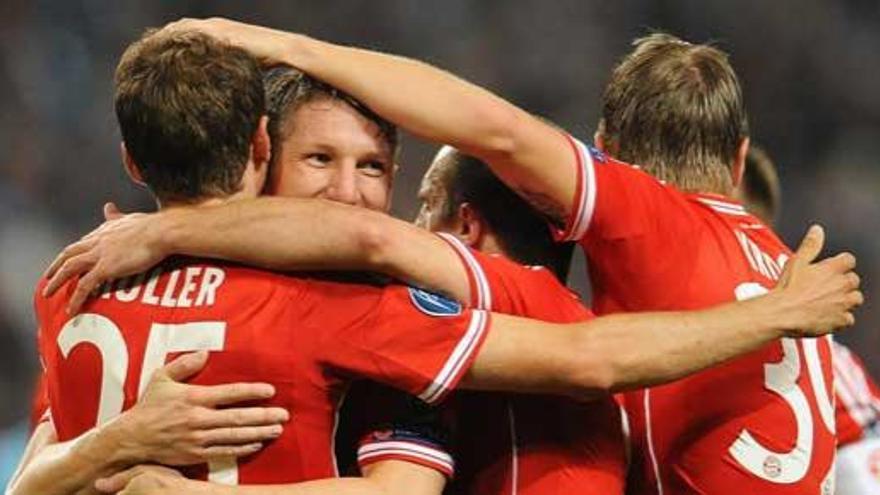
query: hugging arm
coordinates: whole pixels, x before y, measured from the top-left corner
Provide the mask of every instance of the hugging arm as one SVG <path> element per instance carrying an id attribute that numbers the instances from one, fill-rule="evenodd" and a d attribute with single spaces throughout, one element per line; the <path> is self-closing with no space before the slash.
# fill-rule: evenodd
<path id="1" fill-rule="evenodd" d="M 265 268 L 284 270 L 361 270 L 376 271 L 466 302 L 470 299 L 468 276 L 454 249 L 437 235 L 385 214 L 326 200 L 264 197 L 251 200 L 243 200 L 215 207 L 175 208 L 153 214 L 134 214 L 111 220 L 79 241 L 65 248 L 48 270 L 47 294 L 51 294 L 70 278 L 79 275 L 78 285 L 70 300 L 69 310 L 76 310 L 101 283 L 144 271 L 171 254 L 216 258 L 241 262 Z"/>

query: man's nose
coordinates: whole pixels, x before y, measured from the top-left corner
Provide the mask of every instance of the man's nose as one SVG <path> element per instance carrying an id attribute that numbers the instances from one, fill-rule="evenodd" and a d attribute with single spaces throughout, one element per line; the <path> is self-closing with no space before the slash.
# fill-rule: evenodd
<path id="1" fill-rule="evenodd" d="M 360 195 L 357 186 L 356 172 L 353 170 L 347 170 L 347 166 L 341 169 L 336 171 L 326 192 L 326 198 L 338 202 L 353 205 L 360 205 Z"/>

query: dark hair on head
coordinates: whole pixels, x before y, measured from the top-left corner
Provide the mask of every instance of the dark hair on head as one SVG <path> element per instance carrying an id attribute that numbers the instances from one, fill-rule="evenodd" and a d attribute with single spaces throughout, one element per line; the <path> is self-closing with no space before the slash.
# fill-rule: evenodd
<path id="1" fill-rule="evenodd" d="M 270 121 L 269 132 L 274 149 L 279 150 L 283 142 L 283 138 L 293 124 L 290 120 L 295 111 L 304 104 L 323 98 L 345 102 L 378 127 L 382 137 L 388 145 L 395 159 L 399 150 L 399 134 L 396 126 L 378 115 L 357 99 L 325 83 L 289 66 L 276 66 L 266 71 L 263 78 Z M 273 167 L 275 157 L 281 153 L 273 153 Z"/>
<path id="2" fill-rule="evenodd" d="M 654 34 L 634 41 L 635 49 L 617 65 L 603 94 L 600 133 L 606 144 L 606 150 L 613 151 L 616 158 L 643 166 L 647 171 L 685 191 L 730 193 L 733 187 L 730 170 L 742 141 L 748 134 L 748 124 L 739 81 L 724 52 L 709 45 L 692 44 L 667 34 Z"/>
<path id="3" fill-rule="evenodd" d="M 114 98 L 116 114 L 125 146 L 150 189 L 160 200 L 191 201 L 207 197 L 229 195 L 238 191 L 250 154 L 250 143 L 266 110 L 260 68 L 256 59 L 246 52 L 202 34 L 191 32 L 169 33 L 151 30 L 126 49 L 116 69 Z"/>
<path id="4" fill-rule="evenodd" d="M 451 220 L 462 204 L 468 203 L 485 221 L 508 257 L 522 264 L 546 266 L 564 283 L 569 273 L 574 247 L 574 243 L 557 243 L 552 236 L 547 220 L 527 202 L 495 176 L 487 165 L 478 159 L 447 147 L 448 152 L 442 157 L 444 169 L 444 182 L 447 195 L 442 215 L 445 221 Z"/>
<path id="5" fill-rule="evenodd" d="M 743 201 L 747 210 L 760 218 L 768 224 L 773 224 L 778 214 L 781 204 L 781 189 L 778 174 L 774 163 L 763 149 L 756 145 L 750 145 L 746 158 L 744 173 L 741 188 Z"/>

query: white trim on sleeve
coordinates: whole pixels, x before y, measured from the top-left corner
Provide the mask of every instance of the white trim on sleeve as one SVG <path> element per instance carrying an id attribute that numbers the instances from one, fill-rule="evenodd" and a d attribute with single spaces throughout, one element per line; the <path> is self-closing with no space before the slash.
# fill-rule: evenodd
<path id="1" fill-rule="evenodd" d="M 595 166 L 591 152 L 583 142 L 567 134 L 576 155 L 576 161 L 579 168 L 577 176 L 578 182 L 576 189 L 574 210 L 568 226 L 561 238 L 562 241 L 577 241 L 583 238 L 591 222 L 595 207 L 597 190 L 596 185 Z"/>
<path id="2" fill-rule="evenodd" d="M 422 443 L 397 440 L 372 442 L 363 445 L 358 449 L 357 456 L 359 464 L 365 464 L 381 458 L 410 459 L 427 463 L 449 476 L 454 473 L 454 460 L 450 454 L 440 449 Z"/>
<path id="3" fill-rule="evenodd" d="M 492 311 L 492 299 L 491 288 L 482 266 L 474 256 L 470 249 L 459 238 L 447 233 L 438 233 L 438 236 L 445 240 L 459 255 L 464 261 L 465 267 L 476 288 L 476 294 L 472 299 L 474 303 L 474 308 L 488 311 Z"/>
<path id="4" fill-rule="evenodd" d="M 426 403 L 431 404 L 438 402 L 446 393 L 449 389 L 466 370 L 465 366 L 478 347 L 488 327 L 489 314 L 482 310 L 474 310 L 467 330 L 450 355 L 443 367 L 434 379 L 418 397 Z"/>

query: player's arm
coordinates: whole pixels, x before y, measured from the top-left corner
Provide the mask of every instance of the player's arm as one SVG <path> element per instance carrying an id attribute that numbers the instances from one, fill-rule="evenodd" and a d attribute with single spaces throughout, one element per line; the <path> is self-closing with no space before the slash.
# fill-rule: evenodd
<path id="1" fill-rule="evenodd" d="M 54 494 L 63 495 L 72 494 L 81 495 L 97 493 L 92 485 L 93 481 L 128 466 L 125 461 L 127 454 L 118 450 L 119 444 L 111 438 L 115 435 L 108 430 L 92 430 L 73 440 L 59 443 L 52 421 L 44 421 L 37 426 L 31 438 L 18 470 L 11 480 L 5 494 L 10 495 L 42 494 L 49 495 Z"/>
<path id="2" fill-rule="evenodd" d="M 326 200 L 264 197 L 253 200 L 244 200 L 214 207 L 174 208 L 159 213 L 130 215 L 112 220 L 62 251 L 46 273 L 52 277 L 47 286 L 48 295 L 73 276 L 82 275 L 70 300 L 70 308 L 75 310 L 100 283 L 147 270 L 172 253 L 231 260 L 271 269 L 290 270 L 366 270 L 380 272 L 468 303 L 470 295 L 468 276 L 454 249 L 436 235 L 389 215 Z"/>
<path id="3" fill-rule="evenodd" d="M 408 58 L 328 43 L 300 35 L 218 18 L 204 20 L 184 20 L 172 25 L 171 29 L 196 29 L 232 42 L 271 62 L 289 64 L 357 98 L 383 117 L 418 136 L 434 142 L 449 144 L 486 162 L 502 180 L 559 223 L 563 223 L 574 202 L 577 168 L 571 146 L 558 130 L 525 111 L 484 89 L 428 64 Z"/>
<path id="4" fill-rule="evenodd" d="M 201 481 L 188 480 L 171 470 L 149 466 L 139 466 L 98 482 L 101 493 L 117 493 L 121 495 L 177 495 L 184 493 L 191 495 L 438 495 L 442 492 L 445 482 L 443 475 L 432 469 L 399 461 L 386 461 L 371 466 L 362 478 L 332 478 L 285 485 L 248 485 L 230 486 Z"/>
<path id="5" fill-rule="evenodd" d="M 217 407 L 243 402 L 268 399 L 275 393 L 270 385 L 244 383 L 206 387 L 178 383 L 202 369 L 207 360 L 207 353 L 201 352 L 180 357 L 155 373 L 140 402 L 114 420 L 95 428 L 72 440 L 58 443 L 51 421 L 42 422 L 32 438 L 31 445 L 23 459 L 18 472 L 7 489 L 7 495 L 58 495 L 94 493 L 92 486 L 95 480 L 143 462 L 156 462 L 172 465 L 198 464 L 217 457 L 239 457 L 254 453 L 262 449 L 262 442 L 277 438 L 282 432 L 282 423 L 288 419 L 288 412 L 279 408 L 245 407 L 222 409 Z"/>
<path id="6" fill-rule="evenodd" d="M 460 384 L 465 388 L 492 389 L 554 393 L 583 397 L 610 392 L 640 388 L 671 381 L 742 355 L 781 337 L 809 337 L 854 324 L 852 310 L 862 303 L 858 276 L 852 273 L 856 260 L 848 253 L 810 265 L 823 244 L 821 230 L 813 228 L 796 255 L 789 263 L 777 288 L 764 296 L 700 311 L 617 314 L 574 325 L 555 325 L 501 315 L 492 315 L 492 327 L 479 354 Z"/>

